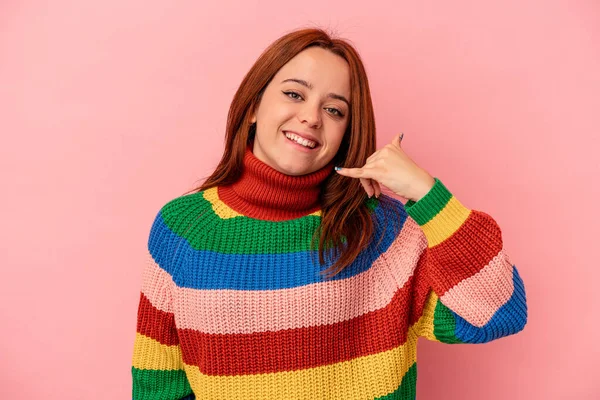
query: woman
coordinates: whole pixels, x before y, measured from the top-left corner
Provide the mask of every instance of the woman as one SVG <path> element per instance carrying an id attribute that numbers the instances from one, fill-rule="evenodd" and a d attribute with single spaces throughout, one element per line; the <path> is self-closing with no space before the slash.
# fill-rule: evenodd
<path id="1" fill-rule="evenodd" d="M 312 399 L 414 399 L 416 387 L 416 347 L 419 336 L 446 343 L 482 343 L 522 331 L 528 316 L 523 283 L 504 249 L 500 229 L 491 215 L 464 207 L 440 181 L 415 164 L 401 149 L 401 135 L 377 152 L 374 116 L 367 77 L 361 59 L 352 46 L 317 29 L 304 29 L 283 36 L 265 50 L 243 80 L 230 106 L 224 155 L 213 174 L 199 188 L 164 205 L 153 222 L 148 243 L 149 255 L 143 278 L 132 367 L 134 399 Z M 382 185 L 409 201 L 405 204 L 380 192 Z"/>

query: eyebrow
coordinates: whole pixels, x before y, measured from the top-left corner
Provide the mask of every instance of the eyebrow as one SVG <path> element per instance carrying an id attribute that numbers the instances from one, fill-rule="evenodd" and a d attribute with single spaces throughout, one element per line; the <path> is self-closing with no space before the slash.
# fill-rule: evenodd
<path id="1" fill-rule="evenodd" d="M 304 86 L 312 90 L 313 89 L 313 85 L 305 80 L 293 78 L 289 78 L 291 79 L 286 79 L 281 82 L 281 83 L 290 82 L 295 82 Z M 333 93 L 329 93 L 328 92 L 327 97 L 343 101 L 347 104 L 348 107 L 350 107 L 350 104 L 348 100 L 343 96 L 338 94 Z"/>

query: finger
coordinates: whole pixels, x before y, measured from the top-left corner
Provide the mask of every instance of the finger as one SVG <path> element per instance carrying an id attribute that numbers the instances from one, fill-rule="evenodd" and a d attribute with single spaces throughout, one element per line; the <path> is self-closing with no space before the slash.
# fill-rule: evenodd
<path id="1" fill-rule="evenodd" d="M 336 167 L 335 169 L 338 174 L 354 178 L 358 178 L 377 179 L 379 176 L 378 170 L 369 166 L 365 166 L 361 168 L 346 168 Z"/>
<path id="2" fill-rule="evenodd" d="M 360 181 L 362 185 L 367 193 L 368 196 L 371 197 L 375 194 L 375 189 L 372 184 L 370 179 L 360 178 Z"/>
<path id="3" fill-rule="evenodd" d="M 372 179 L 371 182 L 375 190 L 375 195 L 378 199 L 381 194 L 382 193 L 381 188 L 378 181 Z"/>
<path id="4" fill-rule="evenodd" d="M 392 141 L 392 145 L 397 146 L 395 147 L 401 148 L 401 144 L 404 134 L 404 133 L 400 132 L 402 133 L 397 134 Z"/>
<path id="5" fill-rule="evenodd" d="M 365 180 L 365 185 L 369 186 L 370 190 L 368 191 L 369 197 L 375 196 L 377 199 L 381 194 L 381 188 L 379 184 L 376 180 L 372 179 L 361 179 L 361 182 Z"/>
<path id="6" fill-rule="evenodd" d="M 344 168 L 336 167 L 336 171 L 341 175 L 359 179 L 362 185 L 369 196 L 370 197 L 374 195 L 377 197 L 382 193 L 381 187 L 377 179 L 379 175 L 378 171 L 374 168 L 365 167 L 361 168 Z"/>

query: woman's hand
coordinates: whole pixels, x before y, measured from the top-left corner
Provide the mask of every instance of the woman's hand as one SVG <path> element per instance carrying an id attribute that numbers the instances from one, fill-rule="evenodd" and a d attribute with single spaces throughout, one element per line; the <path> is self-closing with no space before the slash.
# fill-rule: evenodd
<path id="1" fill-rule="evenodd" d="M 347 168 L 335 169 L 339 174 L 353 178 L 358 178 L 370 197 L 374 195 L 378 198 L 381 193 L 380 185 L 384 185 L 396 194 L 410 200 L 417 201 L 427 194 L 435 182 L 434 178 L 426 171 L 418 166 L 401 148 L 402 133 L 394 137 L 393 141 L 371 155 L 364 166 L 360 168 Z"/>

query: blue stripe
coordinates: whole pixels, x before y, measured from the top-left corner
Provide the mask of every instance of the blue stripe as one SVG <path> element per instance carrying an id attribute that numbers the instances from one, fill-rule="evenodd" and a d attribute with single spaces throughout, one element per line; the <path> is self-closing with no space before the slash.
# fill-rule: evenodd
<path id="1" fill-rule="evenodd" d="M 172 276 L 176 284 L 180 287 L 199 289 L 270 290 L 289 288 L 320 282 L 326 279 L 319 273 L 334 264 L 328 261 L 322 267 L 318 262 L 318 251 L 314 250 L 283 254 L 225 254 L 212 251 L 194 249 L 187 240 L 170 231 L 159 212 L 153 224 L 148 244 L 150 252 L 157 263 Z M 386 213 L 379 205 L 374 211 L 374 242 L 366 249 L 361 252 L 351 265 L 347 267 L 332 279 L 345 279 L 366 271 L 380 255 L 388 249 L 403 226 L 408 216 L 400 201 L 391 198 L 395 213 Z M 377 242 L 383 234 L 382 242 L 376 247 Z M 280 240 L 289 240 L 283 236 Z M 311 237 L 313 232 L 307 232 Z"/>
<path id="2" fill-rule="evenodd" d="M 517 268 L 513 264 L 513 276 L 514 290 L 512 295 L 508 302 L 498 309 L 487 324 L 480 328 L 473 326 L 457 314 L 450 310 L 456 321 L 456 327 L 455 334 L 458 339 L 465 343 L 485 343 L 493 340 L 502 337 L 517 333 L 523 329 L 527 321 L 527 311 L 526 296 L 523 282 L 518 272 Z"/>

